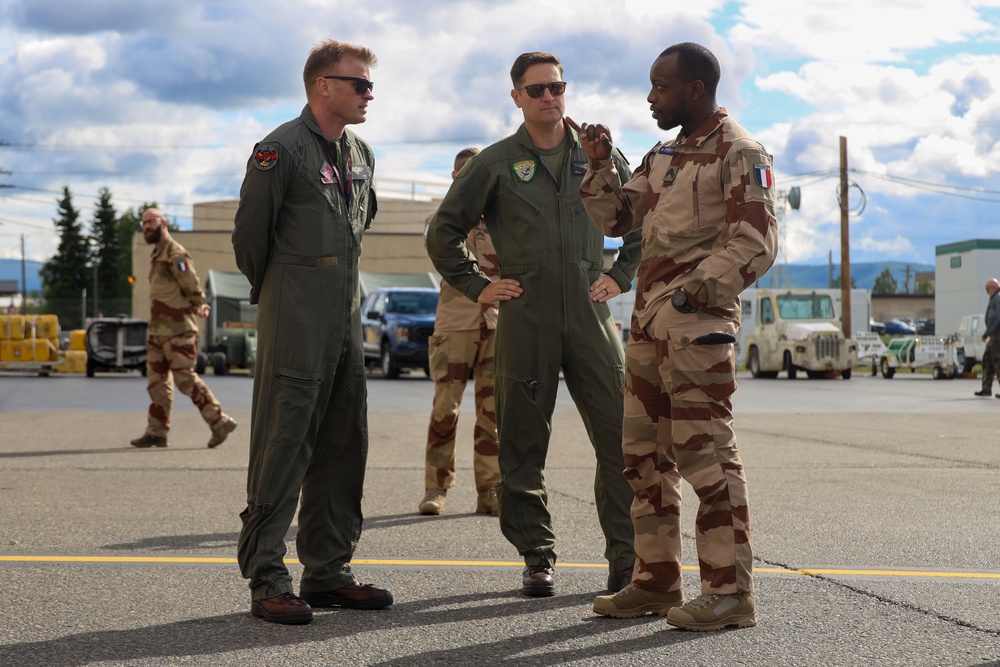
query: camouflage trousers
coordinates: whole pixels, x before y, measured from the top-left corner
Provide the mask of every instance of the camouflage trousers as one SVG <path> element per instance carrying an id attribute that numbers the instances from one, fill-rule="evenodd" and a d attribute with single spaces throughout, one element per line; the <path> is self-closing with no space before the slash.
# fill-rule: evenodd
<path id="1" fill-rule="evenodd" d="M 498 460 L 498 441 L 494 400 L 494 331 L 483 327 L 482 329 L 436 333 L 429 339 L 429 364 L 431 377 L 435 382 L 434 400 L 428 432 L 425 462 L 425 487 L 446 489 L 455 486 L 455 447 L 458 419 L 464 392 L 471 372 L 474 376 L 476 420 L 473 437 L 473 468 L 477 491 L 482 492 L 494 487 L 500 480 Z"/>
<path id="2" fill-rule="evenodd" d="M 982 391 L 988 393 L 992 391 L 992 387 L 1000 362 L 1000 335 L 994 335 L 989 337 L 986 345 L 984 351 L 982 363 Z"/>
<path id="3" fill-rule="evenodd" d="M 696 544 L 703 594 L 724 594 L 753 591 L 747 484 L 734 433 L 731 398 L 736 389 L 734 351 L 732 343 L 697 343 L 697 338 L 720 332 L 735 336 L 736 324 L 701 313 L 681 314 L 669 304 L 662 306 L 644 331 L 632 331 L 626 350 L 626 380 L 624 400 L 623 449 L 626 476 L 635 493 L 631 509 L 635 535 L 636 564 L 632 580 L 639 588 L 662 592 L 681 590 L 681 479 L 692 485 L 700 501 L 695 521 Z"/>
<path id="4" fill-rule="evenodd" d="M 210 428 L 215 428 L 225 418 L 221 406 L 205 383 L 195 373 L 197 334 L 189 333 L 170 336 L 149 336 L 147 343 L 147 387 L 151 402 L 148 414 L 147 434 L 159 437 L 166 437 L 169 430 L 173 399 L 173 389 L 174 383 L 182 394 L 189 396 Z"/>

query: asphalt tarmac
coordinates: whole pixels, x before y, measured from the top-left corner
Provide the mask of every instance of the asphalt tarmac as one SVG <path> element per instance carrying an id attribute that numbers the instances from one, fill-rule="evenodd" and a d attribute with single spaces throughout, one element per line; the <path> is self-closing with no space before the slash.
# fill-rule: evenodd
<path id="1" fill-rule="evenodd" d="M 423 453 L 433 385 L 420 373 L 394 380 L 368 379 L 371 441 L 366 485 L 364 530 L 354 563 L 361 580 L 390 588 L 397 603 L 381 611 L 319 610 L 310 626 L 279 626 L 251 617 L 249 592 L 234 559 L 244 500 L 252 380 L 237 376 L 204 378 L 240 426 L 218 450 L 206 449 L 209 432 L 186 397 L 178 395 L 168 449 L 136 450 L 127 443 L 144 428 L 145 380 L 137 374 L 51 377 L 0 375 L 0 657 L 0 666 L 157 665 L 517 665 L 1000 665 L 1000 500 L 996 480 L 1000 462 L 1000 400 L 974 397 L 978 380 L 933 380 L 927 375 L 902 373 L 890 381 L 856 372 L 852 380 L 756 380 L 742 375 L 735 399 L 736 426 L 750 487 L 758 627 L 701 634 L 675 630 L 659 616 L 617 621 L 593 614 L 592 600 L 603 592 L 607 573 L 593 499 L 594 456 L 567 390 L 560 389 L 545 477 L 558 540 L 557 595 L 530 599 L 519 594 L 521 562 L 492 517 L 476 515 L 471 463 L 471 389 L 459 427 L 458 486 L 448 494 L 445 516 L 424 518 L 415 512 L 423 493 Z M 699 594 L 693 524 L 696 499 L 685 487 L 684 540 L 685 594 Z M 288 534 L 289 559 L 295 557 L 295 522 Z M 290 566 L 297 583 L 302 567 Z"/>

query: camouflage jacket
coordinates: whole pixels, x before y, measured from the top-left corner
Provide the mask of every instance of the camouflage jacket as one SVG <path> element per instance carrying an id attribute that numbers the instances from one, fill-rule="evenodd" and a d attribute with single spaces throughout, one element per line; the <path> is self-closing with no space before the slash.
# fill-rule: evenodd
<path id="1" fill-rule="evenodd" d="M 725 109 L 718 110 L 688 137 L 681 133 L 671 142 L 657 144 L 648 152 L 628 182 L 621 187 L 612 160 L 593 161 L 580 191 L 591 218 L 608 236 L 619 236 L 641 228 L 644 248 L 638 274 L 634 317 L 640 327 L 645 327 L 663 301 L 682 287 L 706 313 L 739 323 L 740 314 L 739 294 L 767 272 L 777 253 L 777 225 L 774 213 L 775 193 L 771 157 L 749 133 L 729 117 Z"/>
<path id="2" fill-rule="evenodd" d="M 174 240 L 162 240 L 155 246 L 151 258 L 151 266 L 149 275 L 151 303 L 149 335 L 168 336 L 198 331 L 198 319 L 194 309 L 205 303 L 205 294 L 201 286 L 192 260 L 186 249 Z"/>
<path id="3" fill-rule="evenodd" d="M 496 328 L 498 304 L 480 304 L 469 299 L 446 281 L 442 280 L 435 321 L 435 332 L 477 330 L 484 326 L 491 330 Z M 476 257 L 480 270 L 491 279 L 497 277 L 499 262 L 486 225 L 482 222 L 471 231 L 465 242 L 467 249 Z M 428 219 L 428 224 L 433 217 L 433 213 Z"/>

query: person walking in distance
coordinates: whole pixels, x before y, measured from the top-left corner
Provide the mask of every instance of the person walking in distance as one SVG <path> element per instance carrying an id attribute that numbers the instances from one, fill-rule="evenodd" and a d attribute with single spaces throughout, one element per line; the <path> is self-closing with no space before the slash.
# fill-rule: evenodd
<path id="1" fill-rule="evenodd" d="M 583 124 L 578 129 L 590 163 L 581 191 L 590 216 L 606 234 L 617 236 L 642 228 L 644 243 L 631 331 L 627 346 L 623 445 L 626 476 L 635 492 L 631 510 L 635 531 L 636 569 L 630 586 L 615 595 L 597 597 L 594 612 L 624 619 L 655 612 L 677 628 L 703 631 L 756 625 L 747 484 L 733 428 L 732 397 L 736 389 L 734 347 L 741 311 L 739 294 L 767 272 L 774 260 L 778 243 L 771 155 L 715 101 L 721 69 L 714 55 L 700 44 L 684 43 L 669 47 L 651 64 L 648 100 L 659 129 L 681 128 L 675 139 L 653 146 L 624 187 L 609 156 L 613 143 L 607 126 Z M 700 499 L 695 526 L 702 595 L 684 604 L 681 573 L 681 479 L 688 481 Z"/>
<path id="2" fill-rule="evenodd" d="M 446 281 L 442 281 L 436 314 L 434 333 L 429 341 L 429 365 L 431 378 L 436 382 L 425 457 L 425 495 L 419 506 L 419 513 L 427 515 L 442 514 L 448 489 L 455 486 L 455 446 L 460 407 L 470 373 L 474 376 L 476 422 L 473 435 L 473 468 L 477 493 L 476 513 L 499 515 L 495 486 L 499 481 L 498 444 L 494 398 L 494 345 L 498 308 L 496 304 L 481 304 L 471 301 Z M 492 279 L 496 277 L 498 260 L 486 226 L 481 221 L 469 234 L 465 242 L 484 274 Z M 469 159 L 480 152 L 478 148 L 465 148 L 456 155 L 452 176 L 453 180 Z"/>
<path id="3" fill-rule="evenodd" d="M 580 200 L 580 186 L 588 161 L 575 132 L 564 123 L 565 93 L 562 64 L 553 53 L 535 52 L 519 55 L 511 69 L 511 97 L 525 119 L 514 135 L 497 142 L 471 158 L 452 183 L 428 228 L 428 255 L 445 280 L 470 299 L 482 303 L 500 302 L 496 337 L 495 380 L 501 480 L 497 487 L 501 531 L 523 557 L 522 592 L 530 596 L 549 596 L 555 593 L 555 537 L 543 475 L 561 373 L 583 420 L 596 457 L 594 496 L 608 563 L 607 589 L 617 591 L 632 579 L 634 558 L 632 525 L 627 511 L 633 493 L 624 477 L 621 444 L 623 349 L 607 300 L 631 288 L 642 239 L 638 230 L 626 237 L 613 264 L 604 269 L 604 237 L 589 219 Z M 478 267 L 464 240 L 483 217 L 498 254 L 500 280 L 493 281 Z M 620 173 L 628 177 L 627 160 L 617 150 L 613 156 Z"/>
<path id="4" fill-rule="evenodd" d="M 987 342 L 984 351 L 982 365 L 983 374 L 981 390 L 974 393 L 978 396 L 991 396 L 993 383 L 1000 365 L 1000 342 L 997 335 L 1000 331 L 1000 282 L 995 278 L 990 278 L 985 285 L 985 290 L 988 296 L 988 303 L 984 319 L 985 327 L 982 340 Z M 1000 399 L 1000 393 L 995 396 Z"/>
<path id="5" fill-rule="evenodd" d="M 185 248 L 171 237 L 165 215 L 158 208 L 149 208 L 142 213 L 142 233 L 147 243 L 153 246 L 149 279 L 151 303 L 147 347 L 147 387 L 151 402 L 148 412 L 146 432 L 130 443 L 136 448 L 167 447 L 173 401 L 173 386 L 192 400 L 212 432 L 207 447 L 214 448 L 223 443 L 238 424 L 224 412 L 212 392 L 196 373 L 198 318 L 208 318 L 211 309 L 207 303 L 191 257 Z"/>
<path id="6" fill-rule="evenodd" d="M 253 149 L 242 186 L 232 239 L 237 265 L 251 283 L 250 302 L 259 304 L 257 363 L 254 378 L 246 509 L 240 514 L 243 525 L 238 542 L 238 562 L 251 590 L 251 614 L 277 624 L 311 623 L 313 606 L 376 610 L 393 604 L 390 591 L 359 582 L 350 565 L 363 524 L 361 503 L 368 449 L 367 394 L 362 339 L 358 264 L 362 237 L 377 212 L 373 183 L 375 160 L 371 147 L 346 126 L 365 122 L 369 102 L 374 99 L 370 70 L 377 58 L 365 47 L 326 39 L 311 50 L 302 72 L 307 101 L 299 117 L 276 128 Z M 293 593 L 292 578 L 284 562 L 286 536 L 301 496 L 295 545 L 303 569 L 299 596 Z"/>

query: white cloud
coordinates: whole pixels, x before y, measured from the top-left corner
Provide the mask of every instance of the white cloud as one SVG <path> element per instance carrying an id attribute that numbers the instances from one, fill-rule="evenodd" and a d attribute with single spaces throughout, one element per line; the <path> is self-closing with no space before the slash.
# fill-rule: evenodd
<path id="1" fill-rule="evenodd" d="M 0 166 L 16 173 L 0 180 L 48 190 L 45 194 L 5 190 L 2 216 L 48 226 L 55 213 L 55 191 L 69 183 L 87 220 L 98 188 L 109 185 L 119 209 L 156 198 L 175 216 L 188 216 L 195 201 L 235 197 L 250 149 L 269 129 L 298 113 L 304 100 L 300 73 L 308 48 L 328 35 L 372 47 L 380 59 L 372 74 L 377 86 L 368 121 L 357 129 L 377 151 L 379 180 L 447 182 L 453 152 L 467 145 L 483 146 L 511 132 L 521 120 L 508 95 L 510 62 L 522 51 L 541 49 L 558 52 L 566 67 L 568 114 L 580 121 L 607 123 L 633 165 L 660 136 L 646 104 L 649 64 L 662 49 L 677 41 L 697 41 L 714 50 L 724 67 L 719 99 L 737 117 L 765 118 L 754 131 L 775 158 L 779 187 L 802 186 L 803 209 L 787 214 L 784 244 L 790 261 L 825 260 L 829 248 L 839 248 L 839 213 L 835 196 L 839 135 L 848 136 L 850 166 L 858 171 L 927 181 L 987 185 L 1000 164 L 1000 58 L 975 40 L 998 42 L 998 0 L 960 0 L 943 5 L 925 1 L 713 0 L 677 9 L 658 0 L 559 0 L 457 0 L 435 3 L 388 0 L 369 6 L 338 0 L 313 0 L 280 5 L 262 0 L 151 4 L 116 0 L 94 0 L 69 10 L 58 0 L 0 0 L 0 139 L 50 147 L 0 147 Z M 854 172 L 871 201 L 859 226 L 859 253 L 922 252 L 941 228 L 928 220 L 925 240 L 906 246 L 897 241 L 914 215 L 946 205 L 918 206 L 926 191 Z M 15 228 L 1 220 L 4 235 Z M 5 236 L 0 253 L 11 252 Z"/>

